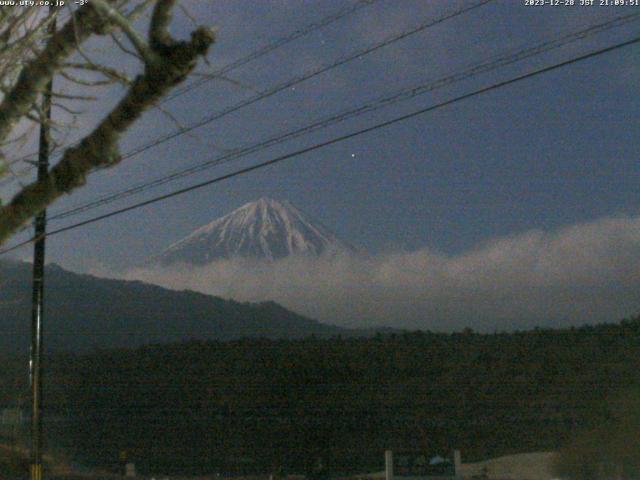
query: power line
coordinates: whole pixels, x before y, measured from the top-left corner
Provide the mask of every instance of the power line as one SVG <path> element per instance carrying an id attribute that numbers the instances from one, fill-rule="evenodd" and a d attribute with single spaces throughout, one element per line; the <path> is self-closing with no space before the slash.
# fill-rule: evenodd
<path id="1" fill-rule="evenodd" d="M 284 90 L 364 56 L 417 33 L 485 5 L 494 0 L 482 0 L 476 3 L 427 21 L 409 30 L 388 37 L 384 40 L 362 50 L 353 53 L 339 59 L 330 64 L 308 72 L 279 84 L 253 97 L 208 116 L 195 123 L 159 137 L 152 141 L 137 147 L 124 154 L 120 159 L 125 160 L 172 139 L 187 133 L 191 131 L 274 95 Z M 60 213 L 66 217 L 69 212 Z M 229 154 L 234 155 L 235 151 Z M 61 218 L 59 216 L 51 218 Z"/>
<path id="2" fill-rule="evenodd" d="M 162 100 L 161 104 L 167 103 L 175 98 L 201 86 L 208 82 L 214 80 L 216 76 L 221 76 L 271 52 L 308 34 L 325 27 L 340 19 L 374 3 L 380 0 L 359 0 L 354 4 L 324 18 L 317 23 L 313 23 L 300 30 L 296 31 L 285 37 L 280 38 L 256 51 L 241 58 L 212 73 L 209 77 L 201 79 L 190 84 L 177 89 L 173 93 Z"/>
<path id="3" fill-rule="evenodd" d="M 121 160 L 128 159 L 165 142 L 185 134 L 191 131 L 272 96 L 284 90 L 358 59 L 385 47 L 468 12 L 472 11 L 495 0 L 481 0 L 473 4 L 463 7 L 434 19 L 430 19 L 413 28 L 400 33 L 389 36 L 384 40 L 364 49 L 355 52 L 339 59 L 330 64 L 308 72 L 279 84 L 257 95 L 206 117 L 195 123 L 159 137 L 152 141 L 137 147 L 122 155 Z"/>
<path id="4" fill-rule="evenodd" d="M 342 9 L 321 19 L 317 23 L 312 23 L 285 36 L 281 37 L 262 47 L 214 71 L 206 77 L 187 85 L 177 89 L 171 94 L 157 104 L 161 105 L 170 101 L 199 87 L 249 63 L 305 36 L 330 25 L 364 8 L 374 4 L 381 0 L 359 0 L 352 4 Z M 27 160 L 39 154 L 35 152 L 13 160 L 8 163 L 10 165 Z M 72 144 L 63 147 L 70 147 L 76 144 Z"/>
<path id="5" fill-rule="evenodd" d="M 603 23 L 592 25 L 584 29 L 532 46 L 513 51 L 507 55 L 495 56 L 455 74 L 451 74 L 431 82 L 399 91 L 379 98 L 374 101 L 352 109 L 336 114 L 295 130 L 274 136 L 260 142 L 237 149 L 197 165 L 180 169 L 151 181 L 143 182 L 118 192 L 105 195 L 97 199 L 50 216 L 50 220 L 58 220 L 84 212 L 145 191 L 218 165 L 224 164 L 283 142 L 390 105 L 481 74 L 563 46 L 567 44 L 638 19 L 640 12 L 628 15 L 620 16 Z"/>
<path id="6" fill-rule="evenodd" d="M 299 76 L 276 85 L 269 89 L 259 94 L 206 117 L 188 126 L 159 137 L 153 141 L 135 148 L 123 155 L 122 159 L 130 158 L 165 142 L 178 137 L 253 104 L 263 100 L 294 86 L 365 56 L 378 50 L 463 14 L 472 11 L 495 0 L 481 0 L 473 4 L 463 7 L 434 19 L 422 23 L 418 26 L 398 34 L 391 35 L 384 40 L 362 50 L 357 51 L 339 59 L 330 64 L 305 73 Z"/>
<path id="7" fill-rule="evenodd" d="M 434 19 L 430 19 L 411 29 L 398 34 L 392 35 L 373 45 L 340 58 L 332 63 L 304 73 L 299 76 L 280 83 L 250 98 L 207 116 L 196 122 L 159 137 L 148 143 L 138 146 L 122 155 L 121 160 L 130 158 L 172 139 L 176 138 L 187 133 L 265 99 L 294 86 L 365 56 L 378 50 L 456 17 L 490 3 L 495 0 L 481 0 L 473 4 L 463 7 Z"/>
<path id="8" fill-rule="evenodd" d="M 464 100 L 561 68 L 638 43 L 640 40 L 640 36 L 633 39 L 595 51 L 503 81 L 488 86 L 454 98 L 413 112 L 396 117 L 390 120 L 301 149 L 279 156 L 267 161 L 221 176 L 141 202 L 116 210 L 70 225 L 51 231 L 44 236 L 51 236 L 78 228 L 136 209 L 152 204 L 248 173 L 340 142 L 393 125 L 400 122 L 443 108 Z M 1 251 L 0 255 L 8 253 L 37 239 L 34 237 Z"/>

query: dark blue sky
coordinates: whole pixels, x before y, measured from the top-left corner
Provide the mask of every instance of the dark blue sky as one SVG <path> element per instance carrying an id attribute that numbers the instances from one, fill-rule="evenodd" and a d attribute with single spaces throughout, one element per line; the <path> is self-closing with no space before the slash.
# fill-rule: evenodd
<path id="1" fill-rule="evenodd" d="M 639 101 L 640 48 L 636 45 L 494 91 L 268 168 L 50 239 L 48 258 L 77 269 L 86 269 L 95 261 L 117 269 L 158 251 L 202 224 L 260 196 L 289 199 L 350 242 L 372 252 L 403 251 L 425 247 L 449 254 L 462 253 L 494 238 L 536 229 L 551 230 L 605 217 L 640 214 Z M 223 150 L 246 145 L 410 86 L 425 83 L 497 55 L 557 37 L 622 14 L 640 12 L 640 7 L 528 7 L 521 1 L 496 1 L 384 48 L 128 160 L 116 168 L 93 174 L 86 187 L 50 208 L 52 214 L 110 192 L 219 155 Z M 473 1 L 380 0 L 358 12 L 228 74 L 244 86 L 215 80 L 164 105 L 184 126 L 278 83 L 313 69 Z M 91 212 L 51 224 L 53 228 L 144 199 L 424 107 L 524 72 L 633 37 L 640 31 L 639 20 L 502 69 L 466 80 L 264 151 L 224 167 L 216 168 Z M 331 0 L 227 1 L 195 1 L 183 2 L 199 23 L 218 26 L 218 40 L 200 71 L 218 68 L 353 2 Z M 167 117 L 156 112 L 149 113 L 123 141 L 123 152 L 176 127 Z M 186 18 L 178 14 L 174 31 L 180 35 L 192 27 Z M 88 114 L 97 119 L 105 102 Z M 107 99 L 115 99 L 118 92 L 110 91 Z M 114 52 L 113 61 L 123 62 Z"/>

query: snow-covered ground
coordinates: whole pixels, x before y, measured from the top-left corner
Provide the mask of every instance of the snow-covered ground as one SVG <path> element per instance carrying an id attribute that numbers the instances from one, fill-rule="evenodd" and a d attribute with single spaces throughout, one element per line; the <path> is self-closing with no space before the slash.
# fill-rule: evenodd
<path id="1" fill-rule="evenodd" d="M 553 452 L 533 452 L 499 457 L 475 463 L 462 463 L 462 478 L 466 480 L 471 479 L 474 475 L 480 476 L 486 467 L 487 478 L 491 480 L 552 480 L 555 478 L 553 474 L 553 465 L 556 454 Z M 385 479 L 385 472 L 383 471 L 358 476 L 358 478 L 367 479 L 381 480 Z"/>
<path id="2" fill-rule="evenodd" d="M 550 480 L 554 478 L 553 471 L 553 465 L 556 454 L 553 452 L 533 452 L 500 457 L 480 462 L 463 464 L 462 467 L 462 473 L 464 478 L 469 478 L 475 475 L 480 475 L 485 467 L 489 479 L 512 480 Z"/>

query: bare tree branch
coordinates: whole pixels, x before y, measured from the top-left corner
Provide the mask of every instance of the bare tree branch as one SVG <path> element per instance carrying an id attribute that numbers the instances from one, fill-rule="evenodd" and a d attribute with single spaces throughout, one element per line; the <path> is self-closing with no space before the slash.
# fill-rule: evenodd
<path id="1" fill-rule="evenodd" d="M 172 43 L 172 39 L 168 31 L 168 27 L 171 20 L 171 12 L 175 4 L 176 0 L 158 0 L 152 16 L 150 28 L 150 44 L 152 49 L 159 51 Z"/>
<path id="2" fill-rule="evenodd" d="M 150 64 L 156 61 L 155 55 L 151 48 L 149 48 L 142 37 L 135 29 L 128 19 L 121 14 L 106 1 L 104 0 L 92 0 L 92 5 L 103 15 L 107 18 L 124 33 L 144 61 Z"/>
<path id="3" fill-rule="evenodd" d="M 6 96 L 0 104 L 0 142 L 4 141 L 21 117 L 25 115 L 36 100 L 39 92 L 43 91 L 62 61 L 73 53 L 77 46 L 76 39 L 81 42 L 85 40 L 93 33 L 104 32 L 107 26 L 103 18 L 99 16 L 93 8 L 82 7 L 78 13 L 76 25 L 72 22 L 68 22 L 62 29 L 51 37 L 42 53 L 26 66 L 22 70 L 14 87 Z"/>
<path id="4" fill-rule="evenodd" d="M 19 120 L 28 114 L 38 95 L 55 72 L 70 65 L 67 59 L 79 49 L 79 45 L 93 34 L 103 35 L 112 33 L 115 29 L 122 30 L 144 59 L 144 71 L 134 79 L 121 100 L 97 126 L 75 146 L 68 148 L 46 178 L 27 185 L 5 206 L 0 209 L 0 244 L 31 218 L 62 195 L 72 191 L 85 183 L 86 177 L 92 170 L 117 164 L 121 159 L 118 144 L 121 135 L 167 92 L 186 78 L 195 68 L 199 58 L 203 58 L 214 40 L 213 30 L 203 27 L 193 30 L 190 41 L 176 41 L 169 35 L 168 28 L 175 0 L 158 0 L 152 13 L 148 44 L 144 44 L 142 37 L 133 34 L 133 28 L 122 14 L 114 10 L 109 1 L 93 0 L 91 4 L 77 10 L 72 19 L 50 38 L 40 53 L 23 68 L 14 87 L 0 103 L 0 142 L 6 139 Z M 93 65 L 89 67 L 105 73 L 109 72 Z"/>
<path id="5" fill-rule="evenodd" d="M 63 66 L 64 68 L 82 70 L 86 70 L 102 74 L 106 77 L 119 82 L 126 84 L 131 84 L 132 80 L 125 74 L 117 70 L 104 65 L 99 65 L 84 63 L 65 63 Z"/>

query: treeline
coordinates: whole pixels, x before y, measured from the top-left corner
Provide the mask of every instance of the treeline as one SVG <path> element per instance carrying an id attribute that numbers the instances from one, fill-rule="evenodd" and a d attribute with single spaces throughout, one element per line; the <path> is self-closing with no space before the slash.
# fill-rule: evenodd
<path id="1" fill-rule="evenodd" d="M 45 395 L 49 442 L 80 462 L 114 468 L 123 449 L 142 472 L 159 473 L 265 472 L 276 471 L 302 472 L 311 470 L 319 457 L 334 474 L 381 469 L 384 449 L 420 449 L 441 454 L 457 447 L 467 461 L 526 451 L 556 450 L 572 443 L 577 432 L 599 428 L 615 416 L 615 399 L 640 381 L 640 318 L 615 324 L 556 330 L 537 330 L 517 333 L 477 334 L 469 330 L 452 334 L 417 332 L 362 338 L 309 339 L 289 341 L 251 339 L 228 342 L 197 342 L 98 352 L 87 355 L 57 355 L 48 360 Z M 5 368 L 0 379 L 6 391 L 25 391 Z"/>

